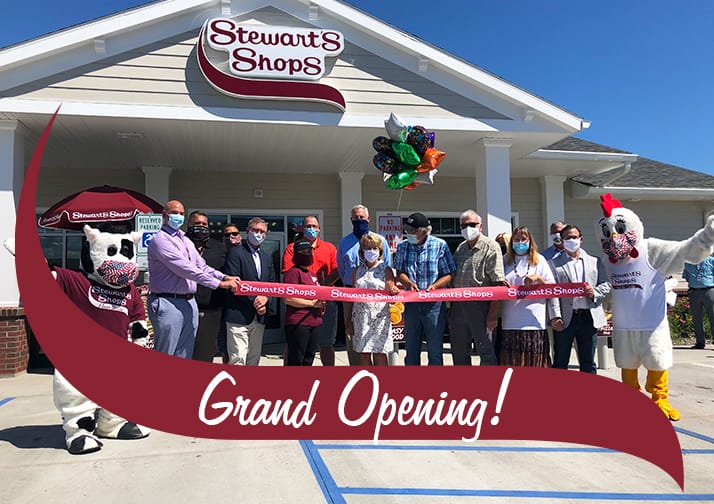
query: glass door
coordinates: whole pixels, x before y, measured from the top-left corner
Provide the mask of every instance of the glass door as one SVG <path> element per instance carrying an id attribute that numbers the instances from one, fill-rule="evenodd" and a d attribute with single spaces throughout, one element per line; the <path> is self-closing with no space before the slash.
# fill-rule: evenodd
<path id="1" fill-rule="evenodd" d="M 268 315 L 266 321 L 266 326 L 264 336 L 264 343 L 278 343 L 284 341 L 284 335 L 281 322 L 283 318 L 284 304 L 281 298 L 273 297 L 269 299 L 268 310 Z M 284 233 L 269 231 L 261 247 L 272 259 L 272 265 L 274 270 L 276 281 L 280 282 L 282 278 L 280 270 L 281 266 L 282 254 L 285 248 L 285 238 Z"/>

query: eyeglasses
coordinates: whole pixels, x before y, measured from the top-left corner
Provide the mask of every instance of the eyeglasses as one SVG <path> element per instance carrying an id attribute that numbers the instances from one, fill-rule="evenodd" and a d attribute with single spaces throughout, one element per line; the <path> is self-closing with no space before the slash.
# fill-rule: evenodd
<path id="1" fill-rule="evenodd" d="M 232 236 L 234 237 L 240 235 L 240 232 L 226 232 L 225 234 L 224 232 L 224 237 L 228 237 Z"/>
<path id="2" fill-rule="evenodd" d="M 482 223 L 478 222 L 472 222 L 468 223 L 461 223 L 460 226 L 461 229 L 464 229 L 468 227 L 474 228 L 480 225 Z"/>

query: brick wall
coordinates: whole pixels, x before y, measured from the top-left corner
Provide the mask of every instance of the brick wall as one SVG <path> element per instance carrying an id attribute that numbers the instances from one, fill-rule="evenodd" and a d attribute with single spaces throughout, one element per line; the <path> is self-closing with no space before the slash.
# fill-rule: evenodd
<path id="1" fill-rule="evenodd" d="M 27 370 L 29 355 L 25 313 L 23 307 L 2 307 L 0 310 L 0 376 L 14 376 Z"/>

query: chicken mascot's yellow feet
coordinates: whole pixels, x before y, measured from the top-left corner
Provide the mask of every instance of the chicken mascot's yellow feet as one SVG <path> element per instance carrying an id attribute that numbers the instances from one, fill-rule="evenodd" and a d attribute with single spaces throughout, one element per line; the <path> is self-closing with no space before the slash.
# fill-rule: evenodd
<path id="1" fill-rule="evenodd" d="M 678 421 L 680 418 L 680 413 L 669 404 L 668 399 L 668 375 L 667 371 L 653 371 L 649 370 L 647 374 L 646 391 L 652 394 L 652 399 L 655 403 L 671 421 Z"/>
<path id="2" fill-rule="evenodd" d="M 621 371 L 621 376 L 622 382 L 628 385 L 638 391 L 640 390 L 640 385 L 638 379 L 638 369 L 626 369 L 622 368 Z"/>

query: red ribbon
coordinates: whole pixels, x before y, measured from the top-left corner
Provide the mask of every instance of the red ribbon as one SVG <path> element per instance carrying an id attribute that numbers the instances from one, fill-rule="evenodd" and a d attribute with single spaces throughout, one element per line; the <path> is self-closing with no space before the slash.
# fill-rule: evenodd
<path id="1" fill-rule="evenodd" d="M 367 289 L 278 283 L 241 281 L 235 294 L 244 296 L 295 297 L 333 301 L 360 302 L 424 302 L 447 301 L 481 301 L 535 299 L 585 296 L 585 283 L 567 283 L 545 284 L 529 287 L 520 286 L 508 287 L 481 287 L 436 289 L 431 291 L 409 291 L 403 290 L 393 296 L 386 291 Z"/>

